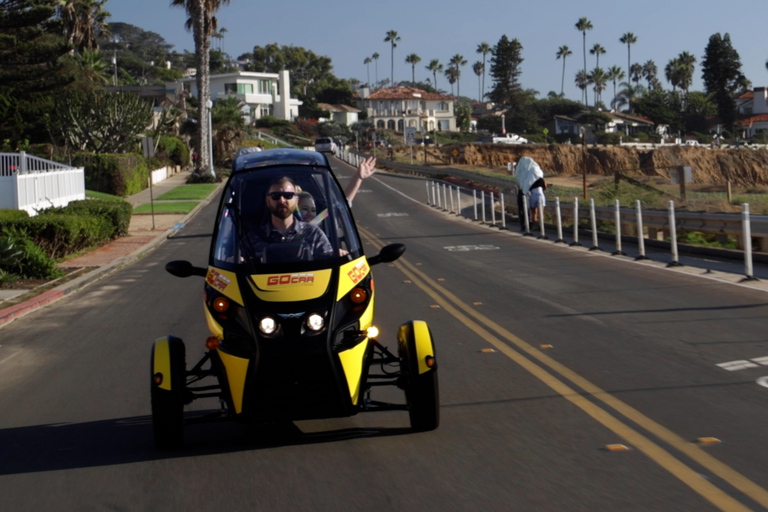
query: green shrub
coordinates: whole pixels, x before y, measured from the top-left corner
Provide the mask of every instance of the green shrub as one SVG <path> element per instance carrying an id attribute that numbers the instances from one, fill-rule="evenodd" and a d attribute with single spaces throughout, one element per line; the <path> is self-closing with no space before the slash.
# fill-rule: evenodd
<path id="1" fill-rule="evenodd" d="M 9 232 L 22 233 L 41 249 L 50 259 L 56 259 L 111 239 L 114 229 L 109 219 L 101 217 L 88 217 L 81 215 L 74 215 L 60 212 L 49 212 L 27 219 L 11 221 L 4 223 L 4 231 Z"/>
<path id="2" fill-rule="evenodd" d="M 67 214 L 98 217 L 107 219 L 114 228 L 108 239 L 111 239 L 127 235 L 133 208 L 129 202 L 123 200 L 97 199 L 71 201 L 66 207 L 60 209 L 61 212 Z M 47 212 L 50 210 L 44 210 L 43 213 Z"/>
<path id="3" fill-rule="evenodd" d="M 165 135 L 160 137 L 157 149 L 156 156 L 168 160 L 174 164 L 183 167 L 188 167 L 190 163 L 190 153 L 187 144 L 179 137 Z"/>
<path id="4" fill-rule="evenodd" d="M 608 145 L 619 145 L 623 138 L 623 135 L 619 133 L 607 133 L 604 132 L 596 134 L 597 143 L 601 144 Z"/>
<path id="5" fill-rule="evenodd" d="M 5 226 L 0 234 L 6 247 L 10 247 L 14 255 L 0 261 L 0 284 L 7 284 L 16 280 L 20 277 L 31 279 L 53 279 L 63 275 L 53 259 L 46 255 L 45 251 L 22 231 Z"/>
<path id="6" fill-rule="evenodd" d="M 123 197 L 139 192 L 148 186 L 149 169 L 146 161 L 143 156 L 135 154 L 106 154 L 78 153 L 73 160 L 73 166 L 85 168 L 85 185 L 87 189 Z"/>
<path id="7" fill-rule="evenodd" d="M 28 213 L 24 210 L 11 210 L 5 209 L 7 210 L 0 210 L 0 222 L 29 218 Z"/>

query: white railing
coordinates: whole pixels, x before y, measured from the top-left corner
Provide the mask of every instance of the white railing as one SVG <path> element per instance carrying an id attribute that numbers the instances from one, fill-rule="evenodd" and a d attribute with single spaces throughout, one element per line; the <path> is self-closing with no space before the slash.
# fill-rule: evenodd
<path id="1" fill-rule="evenodd" d="M 9 209 L 26 210 L 32 217 L 44 208 L 65 206 L 71 201 L 85 199 L 84 168 L 76 168 L 28 155 L 23 152 L 18 154 L 0 153 L 0 209 Z"/>

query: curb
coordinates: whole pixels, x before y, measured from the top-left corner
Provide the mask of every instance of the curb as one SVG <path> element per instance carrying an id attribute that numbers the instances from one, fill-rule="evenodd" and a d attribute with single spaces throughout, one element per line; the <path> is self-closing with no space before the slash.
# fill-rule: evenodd
<path id="1" fill-rule="evenodd" d="M 187 221 L 195 216 L 203 207 L 207 206 L 220 191 L 224 184 L 223 181 L 208 197 L 204 199 L 178 223 L 155 237 L 152 241 L 142 247 L 127 255 L 119 258 L 108 264 L 97 268 L 85 274 L 23 302 L 7 308 L 0 309 L 0 328 L 15 320 L 58 301 L 66 296 L 78 291 L 136 261 L 162 244 L 180 230 Z"/>

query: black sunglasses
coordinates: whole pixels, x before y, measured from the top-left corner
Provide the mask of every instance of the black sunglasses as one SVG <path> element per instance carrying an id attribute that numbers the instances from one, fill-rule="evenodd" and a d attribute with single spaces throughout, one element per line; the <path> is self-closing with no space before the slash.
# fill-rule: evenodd
<path id="1" fill-rule="evenodd" d="M 295 192 L 269 192 L 268 195 L 273 201 L 278 201 L 281 197 L 287 200 L 289 200 L 293 199 L 296 194 Z"/>

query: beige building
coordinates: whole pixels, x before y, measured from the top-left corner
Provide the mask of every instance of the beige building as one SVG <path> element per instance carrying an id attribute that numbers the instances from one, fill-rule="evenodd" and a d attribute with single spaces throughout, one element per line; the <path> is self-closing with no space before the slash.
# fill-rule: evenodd
<path id="1" fill-rule="evenodd" d="M 358 100 L 360 108 L 367 113 L 368 118 L 377 129 L 387 129 L 395 131 L 404 131 L 404 127 L 414 127 L 419 132 L 424 133 L 430 131 L 456 131 L 456 120 L 454 114 L 454 97 L 427 92 L 420 89 L 408 87 L 396 87 L 377 90 L 371 93 L 368 88 L 362 88 L 360 96 Z"/>

